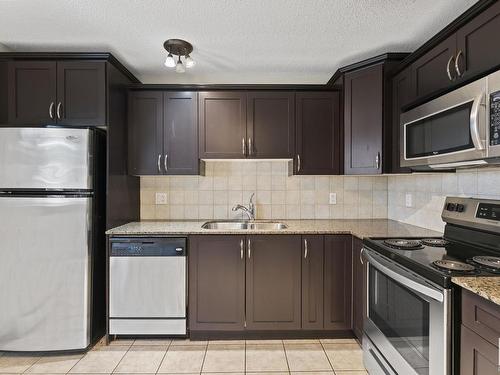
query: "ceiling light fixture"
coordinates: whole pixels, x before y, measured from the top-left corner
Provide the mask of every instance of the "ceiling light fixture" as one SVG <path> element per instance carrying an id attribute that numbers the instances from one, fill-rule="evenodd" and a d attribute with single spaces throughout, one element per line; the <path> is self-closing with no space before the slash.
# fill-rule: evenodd
<path id="1" fill-rule="evenodd" d="M 165 61 L 165 66 L 171 68 L 175 68 L 176 73 L 184 73 L 187 68 L 191 68 L 195 65 L 195 61 L 191 58 L 190 54 L 193 50 L 193 46 L 188 42 L 184 40 L 178 39 L 170 39 L 164 42 L 164 47 L 168 53 L 167 57 Z M 182 62 L 181 57 L 184 56 L 185 64 Z M 176 64 L 174 56 L 178 56 Z"/>

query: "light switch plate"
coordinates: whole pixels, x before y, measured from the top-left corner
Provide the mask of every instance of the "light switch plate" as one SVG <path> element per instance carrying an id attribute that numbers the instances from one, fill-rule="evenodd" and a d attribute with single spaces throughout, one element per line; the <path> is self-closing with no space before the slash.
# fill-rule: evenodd
<path id="1" fill-rule="evenodd" d="M 333 205 L 337 204 L 337 197 L 336 193 L 330 193 L 329 196 L 329 204 Z"/>
<path id="2" fill-rule="evenodd" d="M 405 200 L 405 204 L 407 208 L 409 208 L 413 207 L 413 195 L 410 193 L 406 193 Z"/>
<path id="3" fill-rule="evenodd" d="M 167 193 L 163 192 L 156 192 L 155 197 L 155 204 L 158 205 L 164 205 L 168 204 L 168 197 Z"/>

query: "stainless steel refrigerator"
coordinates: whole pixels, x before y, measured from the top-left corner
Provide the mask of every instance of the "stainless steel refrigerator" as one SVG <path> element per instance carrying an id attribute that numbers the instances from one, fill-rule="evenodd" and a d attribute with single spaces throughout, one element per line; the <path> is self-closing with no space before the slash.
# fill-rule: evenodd
<path id="1" fill-rule="evenodd" d="M 104 315 L 105 246 L 103 220 L 104 215 L 102 202 L 104 134 L 99 130 L 67 128 L 0 128 L 0 351 L 60 351 L 86 349 L 103 329 Z"/>

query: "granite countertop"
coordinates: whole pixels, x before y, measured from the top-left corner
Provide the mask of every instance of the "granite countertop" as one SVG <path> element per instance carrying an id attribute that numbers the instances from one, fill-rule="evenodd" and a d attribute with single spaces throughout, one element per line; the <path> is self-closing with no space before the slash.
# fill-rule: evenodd
<path id="1" fill-rule="evenodd" d="M 284 223 L 288 225 L 288 229 L 278 230 L 224 230 L 202 229 L 201 226 L 205 221 L 145 221 L 133 222 L 108 230 L 105 234 L 112 235 L 171 235 L 210 234 L 351 234 L 362 239 L 365 237 L 432 237 L 441 236 L 442 233 L 407 224 L 392 220 L 382 219 L 341 219 L 337 220 L 276 220 Z"/>
<path id="2" fill-rule="evenodd" d="M 500 276 L 496 276 L 486 277 L 478 276 L 476 277 L 470 276 L 468 277 L 453 277 L 452 282 L 474 293 L 499 305 L 500 305 Z"/>

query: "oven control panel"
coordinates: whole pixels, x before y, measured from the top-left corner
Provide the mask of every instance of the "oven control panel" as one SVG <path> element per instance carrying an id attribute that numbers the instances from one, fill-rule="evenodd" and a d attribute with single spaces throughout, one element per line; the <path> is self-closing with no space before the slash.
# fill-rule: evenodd
<path id="1" fill-rule="evenodd" d="M 490 145 L 493 146 L 500 145 L 500 90 L 491 94 L 490 95 Z"/>
<path id="2" fill-rule="evenodd" d="M 478 208 L 476 214 L 476 218 L 478 218 L 490 220 L 500 221 L 500 204 L 483 203 L 479 203 Z"/>

